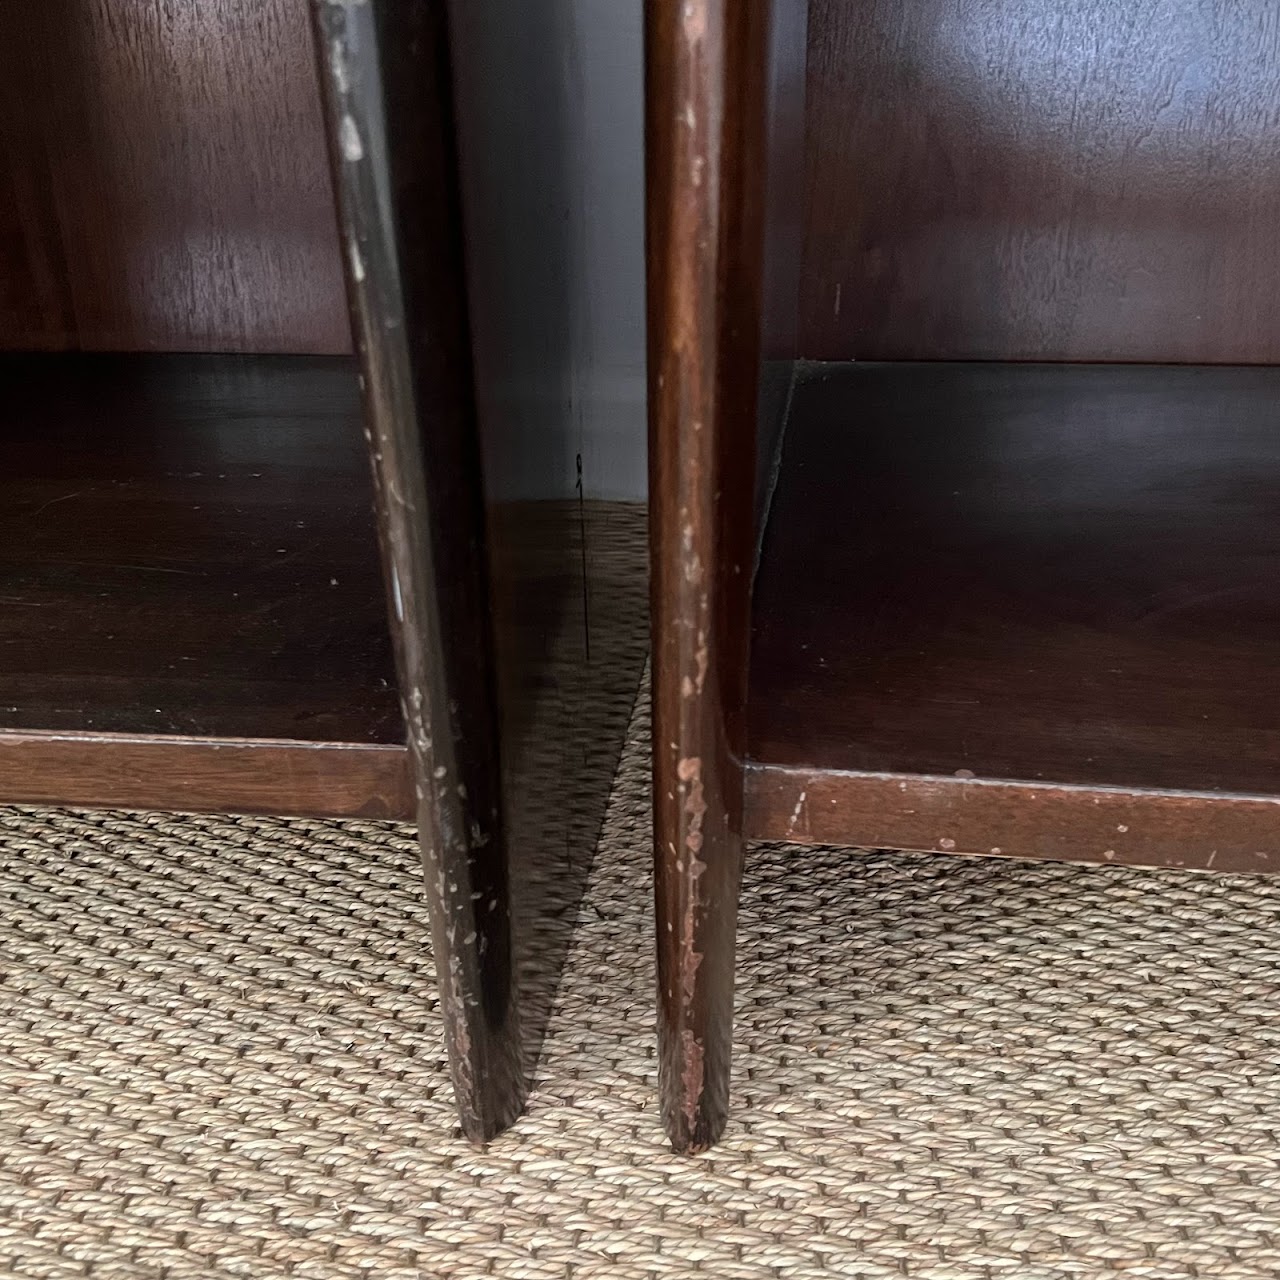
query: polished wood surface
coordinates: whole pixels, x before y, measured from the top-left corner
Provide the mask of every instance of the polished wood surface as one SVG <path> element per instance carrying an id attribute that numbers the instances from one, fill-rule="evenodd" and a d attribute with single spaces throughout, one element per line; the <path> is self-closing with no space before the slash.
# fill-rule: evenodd
<path id="1" fill-rule="evenodd" d="M 443 5 L 349 4 L 317 0 L 313 8 L 357 352 L 360 359 L 378 515 L 388 582 L 388 611 L 412 765 L 438 980 L 453 1085 L 463 1131 L 474 1141 L 485 1141 L 515 1119 L 525 1094 L 512 937 L 507 840 L 503 820 L 484 516 L 465 281 L 447 19 Z"/>
<path id="2" fill-rule="evenodd" d="M 1194 362 L 1280 362 L 1277 284 L 1280 277 L 1280 128 L 1280 22 L 1269 0 L 1216 4 L 1166 0 L 849 0 L 813 0 L 809 26 L 807 201 L 800 354 L 817 359 L 996 359 Z"/>
<path id="3" fill-rule="evenodd" d="M 737 896 L 741 869 L 741 750 L 743 745 L 748 604 L 753 549 L 754 423 L 759 366 L 764 196 L 761 164 L 767 120 L 769 4 L 740 5 L 727 0 L 651 0 L 646 11 L 647 293 L 648 297 L 655 837 L 661 1091 L 665 1124 L 677 1150 L 700 1150 L 716 1140 L 727 1117 Z"/>
<path id="4" fill-rule="evenodd" d="M 340 258 L 305 0 L 41 0 L 7 6 L 0 98 L 0 348 L 63 349 L 342 352 L 351 346 L 342 293 Z"/>
<path id="5" fill-rule="evenodd" d="M 1173 867 L 1256 874 L 1280 872 L 1276 835 L 1280 827 L 1280 798 L 984 780 L 947 776 L 837 771 L 754 764 L 747 769 L 746 824 L 752 838 L 796 843 L 851 844 L 872 848 L 901 848 L 942 853 L 1050 859 L 1145 867 Z"/>
<path id="6" fill-rule="evenodd" d="M 395 688 L 354 367 L 347 358 L 96 355 L 10 355 L 0 365 L 0 729 L 402 745 L 404 731 Z"/>
<path id="7" fill-rule="evenodd" d="M 758 162 L 763 166 L 765 189 L 764 236 L 761 293 L 761 367 L 756 423 L 755 514 L 758 533 L 763 527 L 764 516 L 774 481 L 799 347 L 798 312 L 804 238 L 805 120 L 808 0 L 771 0 L 767 70 L 768 74 L 764 151 Z"/>
<path id="8" fill-rule="evenodd" d="M 754 602 L 749 753 L 761 765 L 1156 790 L 1280 796 L 1280 369 L 1215 367 L 841 364 L 810 366 L 796 392 Z M 1017 853 L 1029 815 L 991 843 Z M 914 822 L 901 833 L 876 827 L 888 845 L 919 840 Z M 1212 843 L 1215 821 L 1207 810 L 1196 840 Z M 1096 834 L 1081 833 L 1080 854 L 1095 852 Z M 1065 831 L 1054 848 L 1073 848 Z"/>
<path id="9" fill-rule="evenodd" d="M 411 820 L 416 806 L 406 747 L 399 744 L 342 743 L 89 733 L 59 734 L 0 730 L 0 797 L 9 802 L 151 810 L 277 814 L 311 817 L 354 817 Z"/>

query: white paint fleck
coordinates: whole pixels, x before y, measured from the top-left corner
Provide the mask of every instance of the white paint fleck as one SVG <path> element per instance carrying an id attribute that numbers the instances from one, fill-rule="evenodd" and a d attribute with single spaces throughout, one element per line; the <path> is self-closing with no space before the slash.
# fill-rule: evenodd
<path id="1" fill-rule="evenodd" d="M 344 115 L 339 125 L 339 145 L 344 159 L 350 163 L 356 163 L 363 159 L 364 155 L 363 146 L 358 127 L 354 119 L 349 115 Z"/>
<path id="2" fill-rule="evenodd" d="M 393 603 L 396 617 L 399 622 L 404 622 L 404 611 L 400 586 L 396 569 L 393 564 L 391 571 L 391 580 Z"/>
<path id="3" fill-rule="evenodd" d="M 994 855 L 1000 855 L 1002 852 L 1002 848 L 997 846 L 990 849 L 990 853 Z"/>
<path id="4" fill-rule="evenodd" d="M 939 848 L 945 851 L 953 851 L 956 847 L 956 843 L 954 839 L 947 837 L 941 837 L 938 842 Z"/>
<path id="5" fill-rule="evenodd" d="M 1119 824 L 1116 828 L 1118 832 L 1123 833 L 1127 833 L 1129 829 L 1126 824 Z"/>
<path id="6" fill-rule="evenodd" d="M 345 48 L 340 40 L 335 40 L 331 48 L 330 62 L 332 79 L 337 90 L 340 95 L 347 95 L 350 87 L 346 64 Z"/>
<path id="7" fill-rule="evenodd" d="M 807 788 L 802 788 L 801 792 L 792 812 L 788 826 L 788 835 L 793 834 L 804 808 L 807 797 Z"/>

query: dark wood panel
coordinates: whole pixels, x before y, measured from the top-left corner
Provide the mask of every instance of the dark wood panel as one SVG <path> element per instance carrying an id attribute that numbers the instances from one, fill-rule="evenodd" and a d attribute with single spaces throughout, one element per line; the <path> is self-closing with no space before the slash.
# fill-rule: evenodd
<path id="1" fill-rule="evenodd" d="M 32 734 L 0 730 L 0 796 L 11 802 L 134 809 L 282 814 L 321 817 L 358 817 L 407 820 L 414 816 L 415 802 L 405 746 L 86 734 Z"/>
<path id="2" fill-rule="evenodd" d="M 764 765 L 747 770 L 747 832 L 752 838 L 802 843 L 851 844 L 869 848 L 890 847 L 949 853 L 1039 858 L 1146 867 L 1178 867 L 1274 874 L 1280 871 L 1275 835 L 1280 829 L 1280 798 L 1063 786 L 910 775 L 815 771 Z"/>
<path id="3" fill-rule="evenodd" d="M 403 744 L 404 732 L 395 687 L 354 366 L 345 358 L 94 355 L 13 355 L 0 359 L 0 728 Z"/>
<path id="4" fill-rule="evenodd" d="M 768 26 L 769 6 L 720 0 L 652 0 L 646 10 L 646 147 L 655 837 L 661 1090 L 664 1120 L 677 1150 L 700 1150 L 716 1140 L 727 1118 L 737 897 L 741 864 L 741 779 L 750 583 L 754 546 L 755 421 L 760 353 Z"/>
<path id="5" fill-rule="evenodd" d="M 305 0 L 44 0 L 9 6 L 0 70 L 0 346 L 21 349 L 55 348 L 342 352 L 350 347 L 341 280 L 340 260 Z"/>
<path id="6" fill-rule="evenodd" d="M 354 335 L 361 366 L 379 523 L 389 583 L 389 614 L 418 806 L 417 815 L 447 1051 L 462 1130 L 475 1142 L 487 1141 L 519 1115 L 527 1088 L 521 1046 L 507 838 L 503 812 L 484 506 L 465 280 L 448 21 L 443 4 L 400 5 L 393 0 L 364 5 L 315 0 L 317 50 L 323 74 L 332 163 L 344 235 Z"/>
<path id="7" fill-rule="evenodd" d="M 1280 795 L 1280 368 L 891 364 L 811 366 L 796 392 L 755 598 L 749 746 L 752 760 L 772 765 L 1122 787 Z"/>
<path id="8" fill-rule="evenodd" d="M 773 0 L 770 9 L 765 151 L 761 161 L 765 169 L 765 210 L 761 307 L 761 367 L 757 422 L 755 501 L 757 526 L 760 530 L 774 480 L 798 349 L 798 315 L 804 227 L 805 100 L 808 0 Z"/>
<path id="9" fill-rule="evenodd" d="M 807 235 L 802 316 L 803 356 L 842 359 L 941 358 L 1236 362 L 1280 362 L 1280 182 L 1280 11 L 1268 0 L 1238 0 L 1229 4 L 1167 0 L 917 0 L 814 0 L 810 23 Z"/>
<path id="10" fill-rule="evenodd" d="M 646 638 L 644 510 L 547 494 L 545 500 L 513 502 L 501 481 L 537 449 L 571 457 L 577 426 L 567 414 L 557 430 L 520 431 L 508 415 L 482 421 L 476 410 L 453 107 L 453 43 L 444 5 L 377 0 L 361 6 L 317 0 L 316 14 L 350 271 L 348 279 L 365 387 L 380 517 L 392 588 L 391 615 L 413 766 L 436 962 L 455 1092 L 465 1133 L 482 1142 L 518 1115 L 536 1063 L 643 661 Z M 547 326 L 569 335 L 568 317 L 551 308 Z"/>

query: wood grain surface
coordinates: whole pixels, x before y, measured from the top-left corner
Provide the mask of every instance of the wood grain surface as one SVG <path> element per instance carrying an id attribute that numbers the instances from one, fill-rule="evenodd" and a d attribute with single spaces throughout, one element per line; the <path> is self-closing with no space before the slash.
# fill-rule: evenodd
<path id="1" fill-rule="evenodd" d="M 809 28 L 807 231 L 801 324 L 803 356 L 819 359 L 981 359 L 1280 362 L 1280 182 L 1280 12 L 1270 0 L 1130 0 L 813 0 Z"/>
<path id="2" fill-rule="evenodd" d="M 316 1 L 313 9 L 332 165 L 346 250 L 347 277 L 388 590 L 387 611 L 408 742 L 446 1045 L 462 1130 L 475 1142 L 487 1141 L 517 1117 L 527 1089 L 522 1050 L 508 844 L 504 813 L 483 485 L 468 314 L 448 21 L 445 5 Z"/>
<path id="3" fill-rule="evenodd" d="M 768 765 L 1122 788 L 1280 795 L 1280 368 L 898 363 L 811 366 L 797 388 L 754 601 L 749 749 L 752 760 Z M 889 846 L 914 839 L 884 832 Z"/>
<path id="4" fill-rule="evenodd" d="M 804 226 L 805 103 L 808 0 L 772 0 L 770 12 L 764 167 L 765 199 L 761 302 L 761 363 L 756 425 L 755 515 L 760 533 L 773 483 L 799 347 L 798 321 Z"/>
<path id="5" fill-rule="evenodd" d="M 0 89 L 0 344 L 10 349 L 59 349 L 342 352 L 351 348 L 306 0 L 42 0 L 8 7 Z"/>
<path id="6" fill-rule="evenodd" d="M 0 728 L 10 729 L 403 744 L 404 734 L 389 640 L 354 362 L 342 357 L 85 354 L 7 355 L 0 362 Z"/>
<path id="7" fill-rule="evenodd" d="M 753 499 L 765 202 L 763 156 L 767 119 L 769 5 L 737 5 L 728 0 L 658 0 L 647 7 L 646 155 L 655 832 L 661 1090 L 664 1119 L 676 1150 L 700 1150 L 716 1140 L 727 1118 L 737 900 L 741 870 L 741 755 L 744 737 L 750 577 L 754 547 Z"/>
<path id="8" fill-rule="evenodd" d="M 1254 874 L 1280 874 L 1275 836 L 1280 827 L 1280 798 L 1028 783 L 931 776 L 802 769 L 764 764 L 747 769 L 746 829 L 752 839 L 918 850 L 927 852 L 1048 859 L 1143 867 L 1172 867 Z"/>
<path id="9" fill-rule="evenodd" d="M 396 744 L 245 740 L 148 735 L 24 733 L 0 729 L 0 794 L 4 801 L 104 808 L 412 820 L 416 805 L 406 747 Z"/>

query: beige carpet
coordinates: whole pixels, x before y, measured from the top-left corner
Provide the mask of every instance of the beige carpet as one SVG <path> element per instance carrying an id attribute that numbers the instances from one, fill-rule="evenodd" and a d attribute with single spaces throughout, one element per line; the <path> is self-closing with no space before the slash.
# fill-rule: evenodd
<path id="1" fill-rule="evenodd" d="M 483 1154 L 454 1136 L 412 833 L 389 825 L 0 810 L 0 1272 L 27 1277 L 547 1277 L 1019 1277 L 1272 1277 L 1280 1270 L 1280 881 L 777 847 L 753 849 L 747 861 L 732 1124 L 721 1147 L 701 1158 L 668 1153 L 656 1121 L 645 745 L 633 727 L 527 1117 Z"/>

